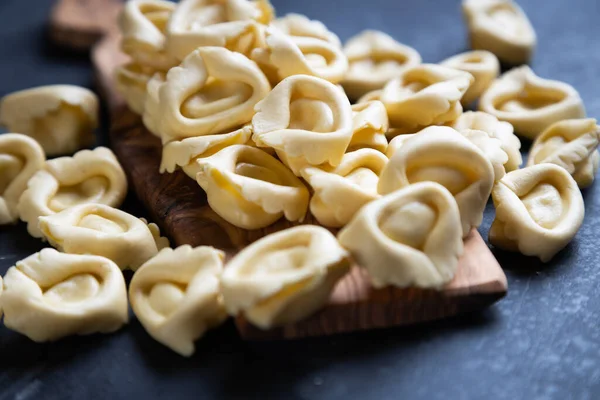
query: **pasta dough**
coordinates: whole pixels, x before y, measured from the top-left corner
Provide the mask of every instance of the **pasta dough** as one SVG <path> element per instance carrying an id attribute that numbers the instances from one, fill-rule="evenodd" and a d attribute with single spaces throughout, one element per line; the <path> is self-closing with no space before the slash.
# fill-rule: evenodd
<path id="1" fill-rule="evenodd" d="M 456 119 L 462 112 L 461 99 L 473 81 L 473 76 L 466 72 L 433 64 L 422 64 L 403 71 L 400 77 L 393 79 L 386 84 L 381 94 L 380 100 L 385 104 L 391 126 L 396 127 L 411 128 L 442 124 Z"/>
<path id="2" fill-rule="evenodd" d="M 336 34 L 328 30 L 324 24 L 316 20 L 311 20 L 303 15 L 294 13 L 290 13 L 282 17 L 278 18 L 270 24 L 275 27 L 280 31 L 292 37 L 298 37 L 319 39 L 327 42 L 339 48 L 341 44 L 340 40 Z"/>
<path id="3" fill-rule="evenodd" d="M 203 246 L 192 248 L 188 244 L 175 249 L 165 248 L 142 266 L 133 276 L 129 289 L 129 297 L 133 311 L 148 333 L 155 339 L 183 356 L 191 356 L 195 350 L 194 341 L 200 338 L 209 329 L 218 325 L 224 321 L 227 315 L 224 308 L 219 288 L 219 280 L 223 265 L 224 253 L 211 247 Z"/>
<path id="4" fill-rule="evenodd" d="M 387 112 L 384 105 L 379 101 L 372 101 L 363 103 L 352 105 L 353 117 L 353 129 L 352 138 L 347 150 L 348 152 L 363 148 L 372 148 L 379 151 L 384 152 L 388 146 L 388 142 L 386 137 L 389 127 Z"/>
<path id="5" fill-rule="evenodd" d="M 303 183 L 279 161 L 262 150 L 246 145 L 232 145 L 209 157 L 196 160 L 199 170 L 196 178 L 198 183 L 207 194 L 208 203 L 214 211 L 227 221 L 238 227 L 246 229 L 258 229 L 268 226 L 283 216 L 290 221 L 302 221 L 307 211 L 309 194 Z"/>
<path id="6" fill-rule="evenodd" d="M 100 204 L 79 204 L 52 215 L 39 218 L 39 227 L 45 239 L 54 247 L 63 252 L 74 254 L 91 254 L 105 257 L 113 261 L 122 269 L 130 269 L 135 270 L 169 244 L 167 239 L 161 237 L 157 226 L 153 223 L 151 229 L 146 221 L 114 208 Z"/>
<path id="7" fill-rule="evenodd" d="M 509 70 L 493 83 L 490 87 L 482 96 L 479 103 L 479 109 L 495 116 L 500 120 L 510 122 L 517 133 L 528 138 L 533 139 L 553 123 L 566 119 L 585 117 L 585 111 L 583 103 L 577 91 L 571 86 L 562 82 L 544 79 L 536 76 L 530 68 L 525 66 Z"/>
<path id="8" fill-rule="evenodd" d="M 577 119 L 560 121 L 552 125 L 537 137 L 530 151 L 527 166 L 544 163 L 552 163 L 564 168 L 572 175 L 580 188 L 584 188 L 592 184 L 598 168 L 598 161 L 599 155 L 597 149 L 600 139 L 600 127 L 593 118 L 587 119 Z"/>
<path id="9" fill-rule="evenodd" d="M 4 312 L 4 323 L 8 328 L 23 334 L 37 342 L 53 341 L 71 335 L 82 335 L 114 332 L 128 322 L 128 313 L 126 287 L 122 273 L 112 261 L 98 256 L 65 254 L 49 248 L 20 261 L 9 269 L 4 278 L 4 291 L 2 295 L 2 308 Z"/>
<path id="10" fill-rule="evenodd" d="M 474 81 L 462 97 L 461 102 L 464 107 L 476 101 L 481 95 L 491 84 L 497 77 L 500 71 L 500 65 L 496 56 L 490 52 L 482 50 L 476 50 L 459 54 L 442 61 L 440 65 L 457 69 L 470 73 L 473 77 Z"/>
<path id="11" fill-rule="evenodd" d="M 226 308 L 230 315 L 243 314 L 246 319 L 259 328 L 266 329 L 295 322 L 309 316 L 325 305 L 335 284 L 349 269 L 348 253 L 340 246 L 334 236 L 324 228 L 312 225 L 305 225 L 288 229 L 266 236 L 243 249 L 227 265 L 221 278 L 221 288 Z"/>
<path id="12" fill-rule="evenodd" d="M 164 83 L 154 82 L 152 87 L 149 86 L 148 103 L 157 99 L 155 90 L 158 94 L 158 104 L 148 106 L 145 122 L 150 129 L 160 134 L 163 144 L 184 138 L 225 132 L 250 121 L 254 113 L 254 106 L 270 92 L 269 82 L 255 63 L 243 55 L 218 47 L 203 47 L 192 52 L 180 66 L 172 68 L 168 73 Z"/>
<path id="13" fill-rule="evenodd" d="M 52 215 L 78 204 L 95 203 L 118 207 L 123 201 L 127 192 L 127 181 L 124 173 L 116 158 L 109 148 L 99 147 L 92 151 L 88 150 L 80 151 L 72 157 L 62 157 L 46 161 L 44 168 L 33 175 L 19 201 L 17 209 L 21 219 L 28 224 L 28 232 L 35 237 L 43 237 L 38 225 L 38 217 Z"/>
<path id="14" fill-rule="evenodd" d="M 93 131 L 97 126 L 99 103 L 96 95 L 88 89 L 69 85 L 51 85 L 19 91 L 5 96 L 0 103 L 0 124 L 10 131 L 25 134 L 38 141 L 48 156 L 53 156 L 71 153 L 90 145 L 96 140 Z"/>
<path id="15" fill-rule="evenodd" d="M 572 240 L 582 223 L 584 216 L 584 202 L 576 182 L 565 169 L 553 164 L 545 163 L 510 172 L 494 188 L 492 195 L 496 211 L 496 217 L 492 224 L 489 234 L 490 243 L 500 248 L 511 251 L 518 251 L 526 255 L 539 257 L 543 262 L 547 262 Z"/>
<path id="16" fill-rule="evenodd" d="M 144 108 L 146 100 L 147 86 L 149 80 L 156 74 L 162 75 L 164 81 L 164 73 L 155 70 L 136 63 L 129 63 L 116 68 L 115 73 L 115 86 L 118 91 L 124 98 L 129 108 L 134 112 L 141 115 L 144 113 Z"/>
<path id="17" fill-rule="evenodd" d="M 349 39 L 343 48 L 349 62 L 349 69 L 342 83 L 344 89 L 350 98 L 357 99 L 369 92 L 382 88 L 389 80 L 397 77 L 405 70 L 421 63 L 421 56 L 415 49 L 397 42 L 391 37 L 383 32 L 372 30 L 366 30 Z"/>
<path id="18" fill-rule="evenodd" d="M 27 187 L 27 183 L 32 176 L 39 170 L 43 168 L 45 160 L 45 156 L 43 150 L 37 142 L 25 135 L 8 133 L 0 136 L 0 225 L 18 222 L 19 216 L 17 205 L 20 197 Z"/>
<path id="19" fill-rule="evenodd" d="M 402 288 L 410 286 L 439 289 L 453 278 L 463 246 L 459 211 L 455 200 L 447 189 L 435 182 L 421 182 L 404 187 L 364 206 L 346 226 L 338 234 L 339 242 L 349 250 L 360 266 L 368 270 L 373 286 L 379 288 L 388 285 L 394 285 Z"/>
<path id="20" fill-rule="evenodd" d="M 439 183 L 446 187 L 455 198 L 460 212 L 463 237 L 467 236 L 473 227 L 478 227 L 481 223 L 484 209 L 492 189 L 495 174 L 493 166 L 484 153 L 474 144 L 451 128 L 435 126 L 426 128 L 405 141 L 395 152 L 381 174 L 378 186 L 379 193 L 384 195 L 417 182 L 430 181 Z"/>
<path id="21" fill-rule="evenodd" d="M 389 160 L 380 152 L 372 149 L 364 148 L 345 154 L 340 165 L 334 168 L 325 168 L 309 167 L 302 170 L 302 176 L 312 188 L 314 192 L 310 202 L 310 210 L 320 224 L 329 227 L 340 227 L 345 225 L 363 205 L 379 197 L 377 190 L 379 175 Z"/>
<path id="22" fill-rule="evenodd" d="M 459 132 L 472 143 L 478 147 L 490 162 L 494 170 L 494 181 L 500 180 L 506 173 L 504 166 L 508 159 L 508 156 L 502 148 L 502 142 L 483 131 L 467 129 Z"/>
<path id="23" fill-rule="evenodd" d="M 469 33 L 472 48 L 476 50 L 486 50 L 492 52 L 504 63 L 516 65 L 527 63 L 531 58 L 536 45 L 536 34 L 528 18 L 519 5 L 511 0 L 463 0 L 463 10 Z"/>
<path id="24" fill-rule="evenodd" d="M 518 137 L 514 135 L 512 126 L 509 122 L 500 121 L 495 117 L 489 114 L 482 112 L 476 112 L 468 111 L 459 116 L 452 124 L 453 128 L 459 131 L 463 131 L 469 129 L 485 131 L 489 136 L 500 140 L 502 149 L 507 154 L 508 159 L 504 166 L 507 173 L 519 168 L 522 162 L 522 158 L 520 150 L 521 143 Z"/>
<path id="25" fill-rule="evenodd" d="M 349 101 L 339 88 L 323 79 L 302 75 L 285 78 L 260 102 L 256 105 L 256 113 L 252 119 L 253 139 L 257 146 L 274 148 L 280 156 L 282 155 L 294 159 L 294 163 L 316 165 L 328 163 L 334 167 L 339 164 L 352 138 L 352 111 Z"/>
<path id="26" fill-rule="evenodd" d="M 169 53 L 182 61 L 193 51 L 200 47 L 212 46 L 225 47 L 230 50 L 249 55 L 252 49 L 263 45 L 264 39 L 261 24 L 268 24 L 273 17 L 274 12 L 270 3 L 266 0 L 251 1 L 245 0 L 182 0 L 177 6 L 167 26 L 168 48 Z"/>

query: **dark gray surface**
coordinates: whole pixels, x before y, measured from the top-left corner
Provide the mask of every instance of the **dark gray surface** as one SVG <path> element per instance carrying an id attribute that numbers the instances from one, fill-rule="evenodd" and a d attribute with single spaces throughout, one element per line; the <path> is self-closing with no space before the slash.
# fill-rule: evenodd
<path id="1" fill-rule="evenodd" d="M 597 240 L 600 230 L 600 190 L 597 185 L 585 191 L 586 219 L 574 241 L 547 266 L 533 259 L 495 251 L 509 279 L 509 296 L 485 312 L 412 328 L 395 329 L 292 342 L 242 343 L 230 323 L 199 341 L 195 357 L 186 360 L 153 341 L 134 318 L 126 328 L 114 334 L 65 339 L 55 344 L 38 344 L 0 327 L 0 399 L 75 399 L 176 398 L 388 399 L 518 399 L 600 399 L 600 252 Z M 314 0 L 274 1 L 280 15 L 294 10 L 322 20 L 344 40 L 364 28 L 381 29 L 419 50 L 425 62 L 434 62 L 467 49 L 465 32 L 457 1 Z M 539 75 L 569 82 L 579 90 L 592 117 L 600 115 L 600 3 L 596 0 L 564 1 L 522 0 L 522 4 L 539 35 L 539 45 L 532 67 Z M 0 0 L 0 94 L 31 86 L 55 83 L 92 84 L 91 68 L 85 56 L 74 56 L 51 47 L 42 37 L 51 0 Z M 13 227 L 0 227 L 0 272 L 44 246 L 27 235 L 23 223 Z M 494 212 L 489 206 L 481 230 L 485 238 Z M 131 198 L 126 209 L 141 214 L 140 206 Z"/>

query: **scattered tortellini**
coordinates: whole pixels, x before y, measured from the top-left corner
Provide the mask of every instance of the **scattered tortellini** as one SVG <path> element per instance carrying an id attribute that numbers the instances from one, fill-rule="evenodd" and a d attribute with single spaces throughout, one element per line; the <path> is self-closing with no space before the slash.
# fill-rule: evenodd
<path id="1" fill-rule="evenodd" d="M 520 150 L 521 146 L 520 140 L 513 132 L 513 126 L 509 123 L 504 121 L 500 121 L 492 115 L 482 112 L 478 112 L 468 111 L 459 116 L 452 124 L 452 127 L 458 131 L 470 130 L 478 130 L 483 131 L 492 137 L 500 140 L 502 144 L 502 150 L 507 154 L 508 158 L 504 166 L 507 173 L 519 168 L 522 163 L 522 158 Z"/>
<path id="2" fill-rule="evenodd" d="M 378 192 L 384 195 L 418 182 L 429 181 L 440 183 L 455 197 L 460 213 L 463 238 L 467 236 L 473 227 L 478 227 L 481 223 L 484 209 L 494 184 L 495 172 L 492 164 L 484 153 L 474 144 L 465 137 L 451 128 L 435 126 L 426 128 L 408 139 L 395 151 L 380 176 L 378 187 Z"/>
<path id="3" fill-rule="evenodd" d="M 175 9 L 167 25 L 167 49 L 169 54 L 181 60 L 193 51 L 200 47 L 212 46 L 225 47 L 230 50 L 249 55 L 253 49 L 262 45 L 264 41 L 263 24 L 268 24 L 273 18 L 273 10 L 268 0 L 258 0 L 254 1 L 242 0 L 182 0 Z"/>
<path id="4" fill-rule="evenodd" d="M 10 131 L 27 135 L 38 141 L 48 156 L 65 155 L 89 146 L 95 142 L 94 130 L 98 124 L 98 118 L 99 102 L 97 96 L 89 90 L 81 87 L 69 85 L 50 85 L 19 91 L 5 96 L 0 102 L 0 124 Z"/>
<path id="5" fill-rule="evenodd" d="M 600 140 L 600 127 L 594 118 L 582 119 L 563 120 L 552 125 L 537 137 L 530 151 L 527 166 L 544 163 L 552 163 L 564 168 L 572 175 L 580 188 L 588 187 L 593 183 L 598 167 L 600 155 L 597 150 Z"/>
<path id="6" fill-rule="evenodd" d="M 500 65 L 496 56 L 490 52 L 482 50 L 476 50 L 458 54 L 443 61 L 439 64 L 441 65 L 461 70 L 469 73 L 473 76 L 474 80 L 472 84 L 464 94 L 461 100 L 463 106 L 469 105 L 479 98 L 482 94 L 498 76 L 500 72 Z"/>
<path id="7" fill-rule="evenodd" d="M 341 47 L 341 43 L 340 40 L 336 34 L 328 30 L 326 26 L 321 22 L 316 20 L 311 20 L 303 15 L 294 13 L 290 13 L 282 17 L 278 18 L 270 24 L 282 32 L 290 36 L 295 37 L 311 38 L 323 40 L 337 47 Z"/>
<path id="8" fill-rule="evenodd" d="M 461 99 L 474 80 L 472 75 L 466 72 L 451 68 L 433 64 L 423 64 L 404 70 L 399 77 L 391 80 L 386 84 L 381 93 L 380 98 L 387 110 L 391 126 L 411 128 L 442 124 L 455 120 L 462 112 Z"/>
<path id="9" fill-rule="evenodd" d="M 366 30 L 349 39 L 344 46 L 344 52 L 348 58 L 349 68 L 342 84 L 348 96 L 353 99 L 358 99 L 369 92 L 383 88 L 389 80 L 397 77 L 405 70 L 421 63 L 421 56 L 415 49 L 397 42 L 390 36 L 380 31 Z"/>
<path id="10" fill-rule="evenodd" d="M 109 148 L 99 147 L 92 151 L 83 149 L 72 157 L 62 157 L 47 161 L 43 169 L 35 173 L 28 182 L 27 187 L 20 199 L 17 208 L 20 218 L 28 224 L 27 228 L 29 233 L 35 237 L 42 237 L 42 233 L 38 226 L 38 217 L 55 214 L 75 205 L 89 203 L 97 203 L 117 207 L 123 202 L 127 192 L 127 182 L 125 174 L 115 156 Z"/>
<path id="11" fill-rule="evenodd" d="M 424 288 L 440 288 L 454 277 L 459 258 L 463 251 L 462 232 L 458 207 L 451 193 L 441 185 L 433 182 L 420 182 L 390 193 L 364 206 L 349 223 L 338 234 L 339 242 L 349 250 L 359 265 L 368 271 L 373 285 L 378 288 L 388 285 L 403 287 L 414 286 Z"/>
<path id="12" fill-rule="evenodd" d="M 311 167 L 304 168 L 301 173 L 303 178 L 308 182 L 314 192 L 310 201 L 310 211 L 320 224 L 330 227 L 341 227 L 347 224 L 357 211 L 365 204 L 379 197 L 377 190 L 379 176 L 388 161 L 387 157 L 382 153 L 373 149 L 365 148 L 345 154 L 340 164 L 336 167 L 325 168 Z"/>
<path id="13" fill-rule="evenodd" d="M 509 172 L 495 187 L 492 194 L 496 215 L 489 232 L 490 243 L 500 248 L 511 251 L 517 251 L 529 256 L 537 256 L 542 262 L 547 262 L 573 239 L 583 221 L 585 210 L 582 196 L 576 182 L 564 168 L 550 163 L 544 163 Z"/>
<path id="14" fill-rule="evenodd" d="M 508 156 L 502 148 L 502 143 L 500 140 L 493 137 L 484 131 L 467 129 L 459 132 L 472 143 L 478 147 L 490 162 L 494 170 L 494 181 L 500 180 L 506 173 L 504 166 L 508 160 Z"/>
<path id="15" fill-rule="evenodd" d="M 121 49 L 135 60 L 138 64 L 164 71 L 176 65 L 178 61 L 166 52 L 166 39 L 165 35 L 167 23 L 175 7 L 173 2 L 162 0 L 131 0 L 126 2 L 119 17 L 119 25 L 122 36 Z"/>
<path id="16" fill-rule="evenodd" d="M 203 47 L 194 51 L 177 67 L 172 68 L 168 73 L 164 82 L 159 81 L 149 88 L 144 120 L 150 130 L 160 135 L 164 143 L 185 138 L 225 132 L 250 121 L 254 113 L 254 106 L 267 95 L 271 88 L 268 80 L 256 64 L 245 56 L 219 47 Z M 151 105 L 147 103 L 157 100 L 159 104 Z"/>
<path id="17" fill-rule="evenodd" d="M 282 80 L 256 107 L 256 113 L 252 119 L 253 141 L 260 147 L 274 148 L 280 157 L 297 175 L 302 165 L 315 165 L 326 164 L 338 166 L 352 138 L 353 131 L 351 106 L 343 91 L 329 82 L 319 78 L 303 75 L 295 75 Z"/>
<path id="18" fill-rule="evenodd" d="M 385 153 L 388 145 L 388 141 L 386 135 L 389 129 L 389 123 L 385 106 L 379 101 L 371 101 L 352 105 L 353 119 L 353 131 L 351 141 L 346 151 L 350 152 L 362 148 L 371 148 Z"/>
<path id="19" fill-rule="evenodd" d="M 486 50 L 492 52 L 504 63 L 518 65 L 527 63 L 531 58 L 536 46 L 536 34 L 529 20 L 517 3 L 511 0 L 463 0 L 463 10 L 469 33 L 472 48 L 476 50 Z"/>
<path id="20" fill-rule="evenodd" d="M 125 100 L 129 108 L 134 112 L 141 115 L 144 113 L 147 91 L 147 85 L 150 80 L 156 74 L 160 75 L 164 81 L 165 72 L 159 72 L 153 69 L 137 63 L 128 63 L 115 69 L 115 87 Z"/>
<path id="21" fill-rule="evenodd" d="M 37 342 L 53 341 L 71 335 L 79 335 L 114 332 L 128 322 L 128 309 L 126 287 L 123 276 L 118 266 L 108 259 L 98 256 L 60 253 L 53 249 L 45 249 L 21 261 L 8 270 L 4 278 L 4 290 L 2 294 L 2 306 L 5 326 L 24 335 Z"/>
<path id="22" fill-rule="evenodd" d="M 583 102 L 578 93 L 571 85 L 558 81 L 540 78 L 527 66 L 522 66 L 506 72 L 497 79 L 482 96 L 479 102 L 479 109 L 496 117 L 500 120 L 510 122 L 513 126 L 517 134 L 533 139 L 553 123 L 566 119 L 581 118 L 585 117 L 585 110 Z"/>
<path id="23" fill-rule="evenodd" d="M 258 63 L 269 78 L 272 84 L 276 84 L 286 77 L 302 74 L 318 77 L 334 83 L 340 82 L 344 77 L 348 69 L 348 60 L 340 47 L 327 41 L 310 37 L 287 35 L 273 27 L 266 28 L 265 46 L 254 49 L 251 54 L 251 58 Z"/>
<path id="24" fill-rule="evenodd" d="M 283 216 L 290 221 L 302 221 L 306 215 L 309 199 L 309 192 L 300 179 L 275 158 L 260 149 L 245 145 L 232 145 L 207 158 L 198 159 L 199 172 L 196 177 L 198 183 L 207 194 L 208 203 L 215 212 L 227 221 L 238 227 L 246 229 L 258 229 L 268 226 Z"/>
<path id="25" fill-rule="evenodd" d="M 309 316 L 325 305 L 335 284 L 349 271 L 349 254 L 339 244 L 334 236 L 324 228 L 312 225 L 303 225 L 268 235 L 243 249 L 228 263 L 222 275 L 221 286 L 225 306 L 229 314 L 234 316 L 241 314 L 250 322 L 259 328 L 266 329 L 295 322 Z"/>
<path id="26" fill-rule="evenodd" d="M 17 222 L 19 218 L 19 213 L 17 208 L 18 202 L 21 196 L 26 189 L 28 181 L 35 173 L 43 168 L 45 160 L 44 151 L 36 141 L 29 137 L 21 134 L 9 134 L 0 135 L 0 225 Z"/>
<path id="27" fill-rule="evenodd" d="M 39 218 L 39 227 L 45 239 L 54 247 L 63 252 L 74 254 L 91 254 L 105 257 L 113 261 L 122 269 L 130 269 L 135 270 L 169 244 L 168 239 L 160 237 L 159 228 L 154 224 L 149 224 L 144 220 L 133 216 L 123 211 L 101 204 L 91 204 L 75 205 L 55 214 Z"/>
<path id="28" fill-rule="evenodd" d="M 133 311 L 148 333 L 155 339 L 180 354 L 186 356 L 191 356 L 195 350 L 194 341 L 200 338 L 207 330 L 220 324 L 227 317 L 219 287 L 223 265 L 224 253 L 211 247 L 203 246 L 192 248 L 188 244 L 175 249 L 165 248 L 147 262 L 134 274 L 129 287 L 129 297 Z"/>

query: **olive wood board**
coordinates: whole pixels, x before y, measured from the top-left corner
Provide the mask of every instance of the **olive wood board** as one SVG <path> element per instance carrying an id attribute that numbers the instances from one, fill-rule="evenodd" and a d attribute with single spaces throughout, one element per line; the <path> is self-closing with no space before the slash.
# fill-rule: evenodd
<path id="1" fill-rule="evenodd" d="M 111 118 L 110 136 L 111 146 L 128 176 L 129 183 L 154 220 L 175 246 L 186 244 L 194 246 L 209 245 L 223 249 L 229 258 L 244 247 L 270 233 L 295 225 L 283 219 L 264 229 L 246 230 L 236 227 L 220 217 L 208 206 L 206 196 L 199 185 L 180 171 L 170 174 L 158 173 L 161 156 L 161 142 L 145 129 L 140 117 L 129 111 L 114 88 L 111 72 L 127 58 L 119 50 L 119 38 L 114 18 L 121 4 L 112 0 L 62 0 L 55 5 L 50 26 L 51 31 L 71 32 L 71 35 L 51 34 L 61 45 L 82 49 L 82 39 L 71 43 L 70 37 L 80 28 L 90 38 L 95 31 L 95 40 L 89 43 L 100 90 L 109 107 Z M 326 335 L 345 332 L 412 324 L 443 318 L 486 307 L 505 296 L 507 289 L 507 281 L 502 269 L 475 228 L 465 240 L 465 251 L 460 259 L 455 278 L 440 291 L 414 288 L 401 289 L 393 287 L 378 289 L 372 287 L 363 269 L 353 266 L 350 272 L 338 282 L 326 306 L 314 315 L 297 323 L 266 331 L 254 327 L 242 317 L 236 318 L 236 325 L 243 339 L 284 339 Z M 303 223 L 316 223 L 310 214 Z M 97 17 L 103 10 L 112 18 Z"/>

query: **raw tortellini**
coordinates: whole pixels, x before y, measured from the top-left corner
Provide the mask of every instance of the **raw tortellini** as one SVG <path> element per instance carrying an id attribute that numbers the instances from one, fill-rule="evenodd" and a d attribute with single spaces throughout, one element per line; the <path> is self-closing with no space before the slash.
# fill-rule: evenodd
<path id="1" fill-rule="evenodd" d="M 47 161 L 43 169 L 34 174 L 28 183 L 27 188 L 20 199 L 17 207 L 21 220 L 27 222 L 29 233 L 36 238 L 43 235 L 38 226 L 38 217 L 55 214 L 75 205 L 89 203 L 97 203 L 117 207 L 121 204 L 127 194 L 127 182 L 126 177 L 120 165 L 111 150 L 103 147 L 99 147 L 92 151 L 84 150 L 77 153 L 72 157 L 62 157 Z"/>
<path id="2" fill-rule="evenodd" d="M 336 34 L 328 30 L 326 26 L 319 21 L 310 19 L 303 15 L 294 13 L 290 13 L 273 21 L 271 25 L 275 27 L 280 31 L 290 36 L 294 37 L 311 38 L 323 40 L 337 47 L 341 47 L 341 43 L 340 40 Z"/>
<path id="3" fill-rule="evenodd" d="M 17 221 L 19 217 L 17 206 L 20 197 L 27 187 L 27 183 L 32 176 L 39 170 L 43 168 L 45 160 L 45 156 L 43 150 L 37 142 L 25 135 L 8 133 L 0 136 L 0 225 L 12 223 Z"/>
<path id="4" fill-rule="evenodd" d="M 13 93 L 6 96 L 0 101 L 0 124 L 13 132 L 18 132 L 32 137 L 40 144 L 48 156 L 53 156 L 72 153 L 93 143 L 95 139 L 93 131 L 98 126 L 98 112 L 99 104 L 97 96 L 87 89 L 69 85 L 53 85 L 29 89 Z"/>
<path id="5" fill-rule="evenodd" d="M 396 150 L 380 176 L 378 187 L 379 193 L 383 195 L 418 182 L 429 181 L 440 183 L 455 197 L 460 213 L 463 237 L 467 236 L 473 227 L 478 227 L 482 220 L 484 209 L 494 184 L 495 171 L 491 163 L 480 149 L 465 137 L 449 127 L 429 127 L 408 139 Z"/>
<path id="6" fill-rule="evenodd" d="M 223 265 L 224 253 L 211 247 L 203 246 L 192 249 L 188 244 L 174 249 L 165 248 L 140 268 L 133 276 L 129 289 L 129 296 L 132 307 L 139 321 L 153 338 L 184 356 L 191 356 L 195 350 L 194 341 L 201 337 L 207 330 L 222 323 L 227 315 L 224 308 L 219 288 L 219 279 Z"/>
<path id="7" fill-rule="evenodd" d="M 342 90 L 329 82 L 322 79 L 304 75 L 298 75 L 284 79 L 260 102 L 256 105 L 256 113 L 252 119 L 253 140 L 260 147 L 270 147 L 276 150 L 281 159 L 297 174 L 302 165 L 318 165 L 327 163 L 334 166 L 339 164 L 352 138 L 352 110 L 349 102 Z"/>
<path id="8" fill-rule="evenodd" d="M 369 92 L 382 88 L 389 80 L 397 77 L 406 69 L 421 63 L 421 57 L 415 49 L 397 42 L 390 36 L 380 31 L 366 30 L 348 40 L 344 47 L 344 52 L 348 58 L 349 69 L 342 83 L 344 89 L 350 98 L 357 99 Z"/>
<path id="9" fill-rule="evenodd" d="M 386 106 L 391 126 L 410 128 L 441 124 L 455 120 L 462 112 L 461 99 L 473 81 L 473 76 L 466 72 L 433 64 L 422 64 L 417 66 L 404 70 L 400 76 L 388 82 L 381 93 L 380 99 Z"/>
<path id="10" fill-rule="evenodd" d="M 552 163 L 564 168 L 570 173 L 581 188 L 591 185 L 597 172 L 600 155 L 597 150 L 600 139 L 600 127 L 596 123 L 595 119 L 584 119 L 563 120 L 552 125 L 537 137 L 530 151 L 527 166 L 544 163 Z"/>
<path id="11" fill-rule="evenodd" d="M 91 254 L 105 257 L 113 261 L 122 269 L 130 268 L 135 271 L 139 266 L 158 253 L 159 250 L 169 245 L 168 239 L 160 237 L 158 227 L 154 224 L 149 225 L 146 221 L 114 208 L 100 204 L 79 204 L 52 215 L 39 218 L 39 226 L 44 238 L 48 240 L 51 245 L 61 251 L 72 254 Z"/>
<path id="12" fill-rule="evenodd" d="M 479 50 L 458 54 L 443 61 L 439 64 L 441 65 L 461 70 L 469 73 L 473 76 L 474 81 L 462 97 L 461 101 L 462 105 L 466 106 L 472 103 L 480 97 L 482 93 L 486 90 L 497 77 L 500 71 L 500 67 L 498 59 L 494 54 L 487 51 Z"/>
<path id="13" fill-rule="evenodd" d="M 472 49 L 492 51 L 503 63 L 517 65 L 527 63 L 531 57 L 536 45 L 536 34 L 524 11 L 512 0 L 463 0 L 463 10 L 469 32 Z"/>
<path id="14" fill-rule="evenodd" d="M 585 111 L 583 103 L 577 91 L 570 85 L 562 82 L 540 78 L 527 66 L 522 66 L 511 70 L 505 73 L 491 85 L 489 89 L 482 95 L 479 104 L 479 109 L 493 115 L 502 121 L 510 122 L 518 134 L 533 139 L 553 123 L 566 119 L 585 117 Z"/>
<path id="15" fill-rule="evenodd" d="M 509 158 L 504 165 L 506 172 L 509 172 L 519 168 L 522 162 L 522 158 L 520 150 L 521 144 L 519 139 L 513 132 L 513 127 L 509 122 L 500 121 L 495 117 L 489 114 L 482 112 L 476 112 L 468 111 L 459 116 L 452 124 L 453 128 L 460 132 L 466 130 L 478 130 L 486 132 L 489 136 L 500 140 L 502 144 L 502 148 Z"/>
<path id="16" fill-rule="evenodd" d="M 353 129 L 352 138 L 347 150 L 348 152 L 362 148 L 371 148 L 383 152 L 387 149 L 388 143 L 386 136 L 389 128 L 389 124 L 386 110 L 384 105 L 379 101 L 371 101 L 352 105 L 353 117 Z"/>
<path id="17" fill-rule="evenodd" d="M 177 6 L 170 19 L 167 26 L 168 52 L 175 57 L 182 60 L 190 53 L 200 47 L 212 46 L 225 47 L 231 50 L 248 55 L 252 49 L 262 45 L 264 40 L 261 24 L 268 24 L 273 17 L 273 9 L 267 0 L 250 1 L 246 0 L 182 0 Z"/>
<path id="18" fill-rule="evenodd" d="M 150 130 L 161 135 L 163 143 L 185 138 L 225 132 L 242 124 L 249 122 L 254 114 L 254 106 L 270 92 L 270 84 L 257 65 L 242 54 L 232 52 L 224 48 L 214 47 L 204 47 L 193 51 L 180 66 L 172 68 L 168 73 L 163 84 L 159 81 L 148 87 L 148 95 L 144 120 Z M 158 104 L 153 105 L 148 103 L 157 100 Z"/>
<path id="19" fill-rule="evenodd" d="M 129 108 L 136 113 L 141 115 L 143 114 L 146 101 L 147 85 L 150 80 L 155 74 L 159 74 L 164 81 L 165 72 L 157 72 L 153 69 L 136 63 L 129 63 L 118 67 L 115 71 L 115 87 L 125 100 Z"/>
<path id="20" fill-rule="evenodd" d="M 511 251 L 518 251 L 526 255 L 539 257 L 543 262 L 547 262 L 572 240 L 582 223 L 584 216 L 584 202 L 576 182 L 565 169 L 551 163 L 544 163 L 511 172 L 495 185 L 492 195 L 496 211 L 496 217 L 490 229 L 489 236 L 490 243 L 500 248 Z"/>
<path id="21" fill-rule="evenodd" d="M 445 187 L 433 182 L 423 182 L 414 184 L 393 192 L 364 206 L 348 224 L 338 234 L 339 242 L 349 250 L 360 266 L 366 268 L 375 287 L 382 287 L 390 284 L 400 287 L 415 286 L 425 288 L 439 288 L 452 279 L 456 270 L 459 258 L 463 251 L 462 233 L 458 207 L 451 193 Z"/>
<path id="22" fill-rule="evenodd" d="M 246 229 L 258 229 L 268 226 L 283 216 L 290 221 L 302 221 L 306 214 L 309 198 L 308 191 L 300 179 L 275 158 L 260 149 L 245 145 L 232 145 L 209 157 L 196 160 L 199 170 L 196 179 L 207 195 L 208 203 L 215 212 L 233 225 Z"/>
<path id="23" fill-rule="evenodd" d="M 345 154 L 340 164 L 334 168 L 328 168 L 308 167 L 302 170 L 302 176 L 312 188 L 314 192 L 310 201 L 310 211 L 320 224 L 330 227 L 340 227 L 345 225 L 363 205 L 379 197 L 377 190 L 379 175 L 385 166 L 388 160 L 384 154 L 376 150 L 365 148 Z"/>
<path id="24" fill-rule="evenodd" d="M 338 243 L 335 237 L 324 228 L 312 225 L 305 225 L 292 228 L 266 236 L 240 251 L 227 265 L 221 278 L 221 288 L 226 308 L 230 315 L 242 314 L 246 319 L 259 328 L 266 329 L 295 322 L 309 316 L 325 305 L 336 282 L 347 273 L 350 264 L 348 254 Z"/>
<path id="25" fill-rule="evenodd" d="M 4 290 L 2 294 L 2 308 L 4 312 L 4 324 L 9 328 L 25 335 L 37 342 L 53 341 L 69 335 L 83 335 L 95 333 L 108 333 L 116 330 L 128 322 L 128 312 L 126 286 L 121 270 L 110 260 L 102 257 L 90 255 L 76 255 L 60 253 L 53 249 L 45 249 L 21 261 L 9 269 L 4 278 Z"/>

